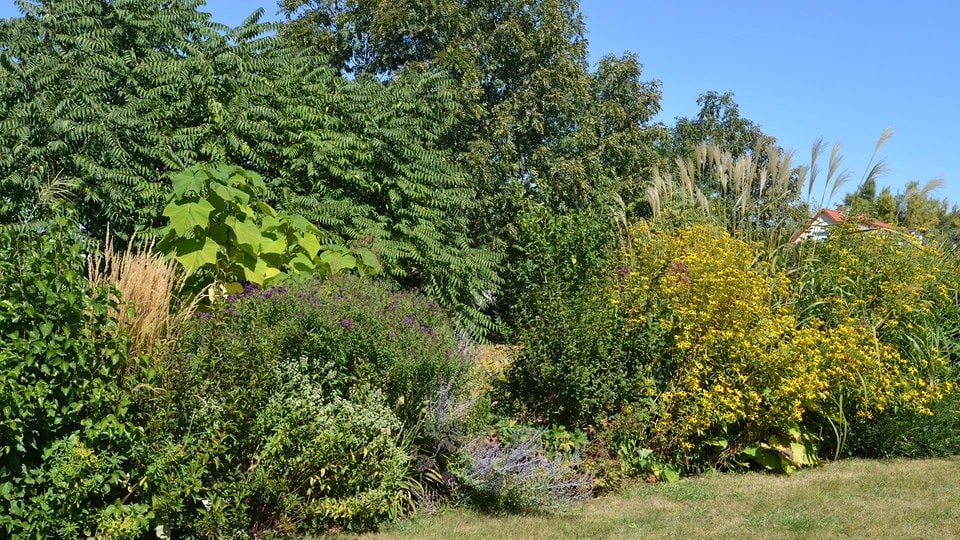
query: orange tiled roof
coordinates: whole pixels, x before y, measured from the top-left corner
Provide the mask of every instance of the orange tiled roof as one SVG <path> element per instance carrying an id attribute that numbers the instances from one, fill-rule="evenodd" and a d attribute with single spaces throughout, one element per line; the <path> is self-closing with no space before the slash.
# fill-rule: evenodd
<path id="1" fill-rule="evenodd" d="M 865 229 L 894 229 L 893 225 L 862 214 L 855 216 L 848 216 L 844 211 L 842 207 L 835 209 L 822 208 L 810 219 L 805 227 L 799 231 L 791 238 L 790 242 L 795 243 L 805 232 L 809 231 L 812 225 L 819 219 L 823 221 L 830 220 L 825 224 L 829 225 L 838 224 L 850 219 L 854 219 L 857 225 Z M 824 216 L 827 220 L 823 220 Z"/>

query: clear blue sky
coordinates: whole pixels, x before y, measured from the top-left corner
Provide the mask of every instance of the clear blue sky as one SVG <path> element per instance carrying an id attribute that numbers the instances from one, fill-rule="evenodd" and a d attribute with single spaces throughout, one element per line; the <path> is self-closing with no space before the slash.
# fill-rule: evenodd
<path id="1" fill-rule="evenodd" d="M 910 180 L 944 179 L 944 186 L 934 194 L 960 203 L 960 33 L 955 28 L 960 18 L 960 3 L 944 0 L 876 0 L 869 2 L 814 0 L 803 2 L 668 0 L 653 2 L 582 0 L 592 60 L 611 53 L 636 52 L 644 66 L 644 78 L 661 80 L 663 94 L 661 120 L 671 124 L 676 117 L 696 115 L 698 95 L 709 90 L 734 92 L 742 116 L 755 121 L 786 148 L 795 150 L 801 162 L 808 162 L 811 144 L 818 138 L 843 144 L 844 162 L 854 177 L 840 192 L 853 190 L 867 166 L 877 139 L 886 126 L 892 126 L 895 135 L 882 147 L 879 155 L 887 161 L 890 171 L 879 182 L 897 191 Z M 267 19 L 278 18 L 274 0 L 207 0 L 215 21 L 234 26 L 258 7 L 265 7 Z M 0 0 L 0 17 L 18 15 L 12 0 Z"/>

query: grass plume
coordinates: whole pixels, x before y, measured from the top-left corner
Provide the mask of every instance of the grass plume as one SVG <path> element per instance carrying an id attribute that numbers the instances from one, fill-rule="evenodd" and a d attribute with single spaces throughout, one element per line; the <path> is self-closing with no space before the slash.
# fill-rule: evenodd
<path id="1" fill-rule="evenodd" d="M 129 351 L 132 356 L 140 354 L 152 354 L 159 343 L 166 339 L 175 326 L 193 313 L 200 295 L 187 302 L 182 299 L 186 276 L 177 271 L 174 261 L 166 261 L 161 254 L 152 251 L 153 243 L 136 243 L 133 237 L 124 252 L 115 251 L 113 240 L 108 230 L 102 251 L 88 259 L 88 276 L 93 286 L 114 286 L 120 293 L 120 302 L 114 316 L 121 331 L 126 332 L 129 338 Z"/>

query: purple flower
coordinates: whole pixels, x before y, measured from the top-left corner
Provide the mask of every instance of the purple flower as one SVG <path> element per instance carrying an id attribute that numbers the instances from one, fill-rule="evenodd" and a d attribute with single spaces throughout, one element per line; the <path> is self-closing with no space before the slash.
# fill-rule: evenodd
<path id="1" fill-rule="evenodd" d="M 396 337 L 396 333 L 391 331 L 390 333 L 389 331 L 388 337 L 392 339 Z"/>
<path id="2" fill-rule="evenodd" d="M 391 310 L 395 310 L 397 307 L 398 303 L 399 302 L 395 299 L 391 301 L 387 308 L 387 309 Z"/>
<path id="3" fill-rule="evenodd" d="M 231 303 L 233 303 L 237 301 L 238 300 L 238 296 L 234 294 L 231 294 L 227 296 L 227 301 Z"/>
<path id="4" fill-rule="evenodd" d="M 450 350 L 445 350 L 444 353 L 446 358 L 450 358 L 451 357 L 451 353 Z"/>
<path id="5" fill-rule="evenodd" d="M 344 319 L 340 321 L 341 325 L 348 329 L 351 328 L 352 323 L 350 319 Z"/>
<path id="6" fill-rule="evenodd" d="M 199 334 L 197 336 L 198 343 L 199 341 L 201 344 L 205 342 L 205 340 L 203 336 Z"/>
<path id="7" fill-rule="evenodd" d="M 412 316 L 408 314 L 403 318 L 402 323 L 408 325 L 413 323 L 413 318 Z"/>
<path id="8" fill-rule="evenodd" d="M 420 332 L 426 333 L 432 337 L 436 337 L 435 330 L 430 326 L 426 325 L 422 325 L 420 328 Z"/>

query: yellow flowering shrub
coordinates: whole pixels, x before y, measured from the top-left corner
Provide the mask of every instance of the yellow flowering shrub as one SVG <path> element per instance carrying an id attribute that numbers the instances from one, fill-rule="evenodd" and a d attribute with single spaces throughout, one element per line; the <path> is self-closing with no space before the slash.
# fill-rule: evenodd
<path id="1" fill-rule="evenodd" d="M 847 392 L 859 392 L 856 414 L 865 418 L 905 402 L 921 412 L 928 412 L 929 401 L 941 398 L 952 389 L 953 383 L 942 376 L 948 363 L 944 350 L 953 346 L 942 325 L 956 325 L 955 316 L 940 314 L 944 310 L 955 310 L 956 303 L 949 284 L 953 272 L 937 248 L 924 245 L 911 235 L 892 231 L 861 231 L 852 226 L 837 226 L 825 241 L 808 243 L 801 247 L 801 255 L 795 268 L 791 288 L 795 311 L 811 324 L 819 326 L 834 345 L 825 355 L 829 376 Z M 864 358 L 850 352 L 858 341 Z"/>
<path id="2" fill-rule="evenodd" d="M 796 296 L 786 272 L 760 259 L 758 246 L 731 237 L 724 229 L 706 223 L 659 230 L 642 223 L 635 229 L 633 247 L 625 250 L 610 292 L 610 302 L 619 309 L 624 323 L 624 348 L 644 357 L 653 379 L 651 400 L 645 414 L 651 421 L 645 435 L 648 446 L 669 459 L 701 451 L 722 432 L 727 439 L 720 454 L 711 459 L 729 458 L 746 446 L 791 431 L 813 412 L 828 415 L 843 402 L 865 416 L 900 403 L 923 408 L 927 402 L 940 396 L 947 385 L 932 385 L 921 368 L 935 360 L 904 358 L 896 344 L 884 341 L 875 321 L 833 311 L 828 322 L 811 315 L 798 322 Z M 913 293 L 908 285 L 900 292 L 904 295 Z"/>

